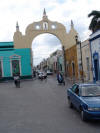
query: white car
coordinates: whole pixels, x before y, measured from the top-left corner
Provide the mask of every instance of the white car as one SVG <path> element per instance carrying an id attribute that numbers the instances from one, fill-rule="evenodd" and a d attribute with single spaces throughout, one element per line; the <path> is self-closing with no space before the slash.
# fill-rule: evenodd
<path id="1" fill-rule="evenodd" d="M 52 75 L 54 73 L 49 70 L 47 70 L 47 75 Z"/>
<path id="2" fill-rule="evenodd" d="M 38 78 L 40 79 L 44 79 L 47 78 L 47 74 L 43 72 L 39 72 Z"/>

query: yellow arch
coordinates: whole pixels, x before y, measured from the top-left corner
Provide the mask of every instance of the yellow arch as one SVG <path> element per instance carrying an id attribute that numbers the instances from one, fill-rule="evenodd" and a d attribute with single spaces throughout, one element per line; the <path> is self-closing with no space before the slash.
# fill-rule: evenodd
<path id="1" fill-rule="evenodd" d="M 47 14 L 43 14 L 43 18 L 42 20 L 37 22 L 33 22 L 33 23 L 28 25 L 25 31 L 25 35 L 21 35 L 23 34 L 19 31 L 18 25 L 17 24 L 16 32 L 14 34 L 14 38 L 13 36 L 14 42 L 14 47 L 17 48 L 31 48 L 32 42 L 36 36 L 37 36 L 44 33 L 49 33 L 55 35 L 61 42 L 62 46 L 64 46 L 66 50 L 67 49 L 71 47 L 76 44 L 75 39 L 75 35 L 76 37 L 77 33 L 72 25 L 71 29 L 69 33 L 66 32 L 66 29 L 64 25 L 60 23 L 54 21 L 50 21 L 46 15 Z"/>

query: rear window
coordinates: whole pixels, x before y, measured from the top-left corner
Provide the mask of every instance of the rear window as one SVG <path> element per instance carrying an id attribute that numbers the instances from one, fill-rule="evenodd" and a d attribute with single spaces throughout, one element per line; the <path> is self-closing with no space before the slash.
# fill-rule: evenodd
<path id="1" fill-rule="evenodd" d="M 82 86 L 81 89 L 81 96 L 100 96 L 100 86 L 96 85 L 98 86 L 94 85 L 90 85 L 92 86 Z"/>

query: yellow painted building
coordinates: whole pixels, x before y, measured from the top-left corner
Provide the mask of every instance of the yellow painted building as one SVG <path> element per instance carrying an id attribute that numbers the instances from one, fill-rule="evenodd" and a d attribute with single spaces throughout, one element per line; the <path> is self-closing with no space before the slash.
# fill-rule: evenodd
<path id="1" fill-rule="evenodd" d="M 78 67 L 77 54 L 77 46 L 75 45 L 70 48 L 66 50 L 66 71 L 67 77 L 70 77 L 71 79 L 76 78 L 74 79 L 78 79 Z"/>

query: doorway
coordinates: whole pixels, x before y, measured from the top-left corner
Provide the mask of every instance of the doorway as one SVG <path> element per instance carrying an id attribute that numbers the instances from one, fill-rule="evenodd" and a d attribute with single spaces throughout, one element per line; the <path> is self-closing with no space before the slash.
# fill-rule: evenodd
<path id="1" fill-rule="evenodd" d="M 20 75 L 20 69 L 19 60 L 12 60 L 12 76 Z"/>
<path id="2" fill-rule="evenodd" d="M 98 79 L 99 75 L 99 55 L 96 51 L 93 55 L 94 63 L 94 72 L 95 80 L 97 81 L 99 78 Z"/>
<path id="3" fill-rule="evenodd" d="M 99 74 L 98 67 L 99 69 L 98 64 L 99 64 L 98 59 L 94 59 L 94 65 L 95 77 L 96 82 L 98 79 L 98 72 Z"/>
<path id="4" fill-rule="evenodd" d="M 2 63 L 0 59 L 0 79 L 2 76 Z"/>

